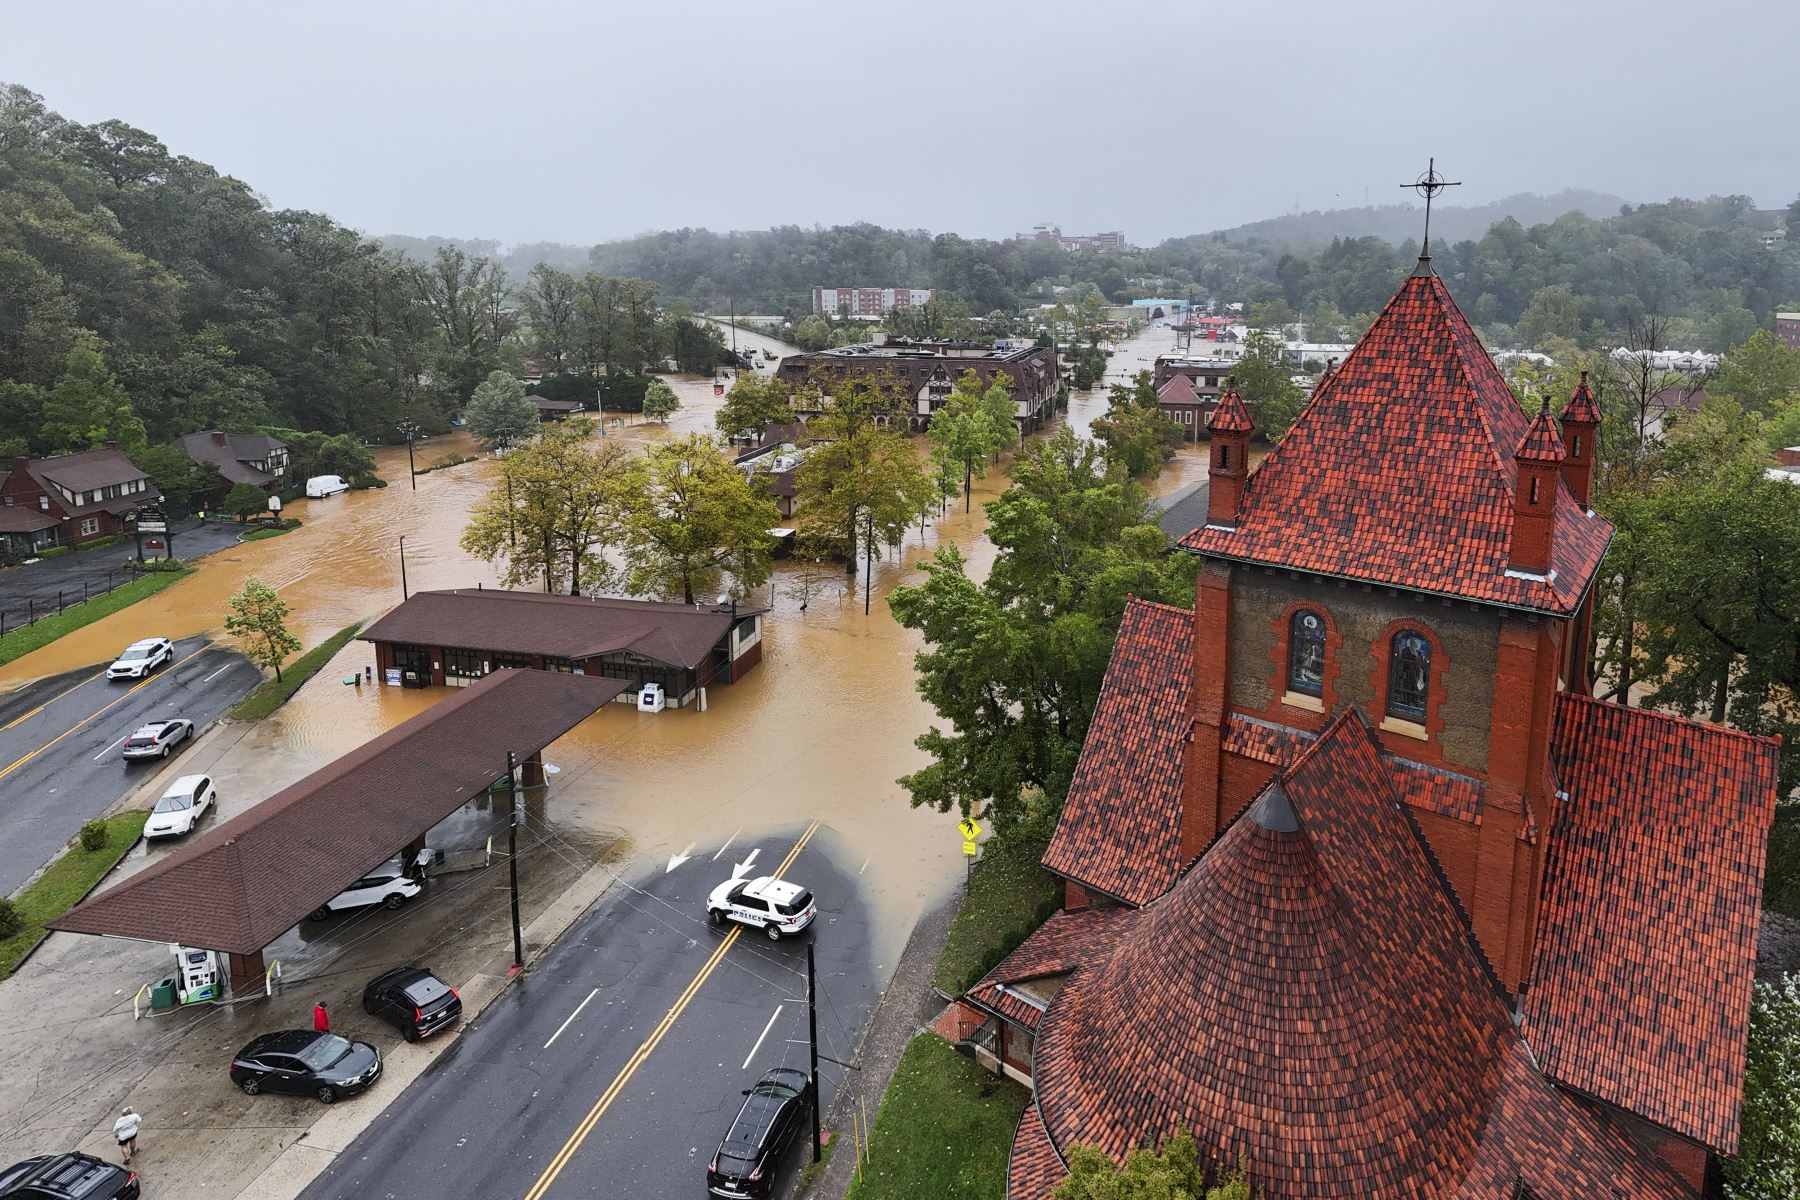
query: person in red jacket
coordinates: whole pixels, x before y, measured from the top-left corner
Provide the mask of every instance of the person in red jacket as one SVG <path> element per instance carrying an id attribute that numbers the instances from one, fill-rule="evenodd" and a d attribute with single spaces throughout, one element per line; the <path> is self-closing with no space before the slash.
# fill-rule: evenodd
<path id="1" fill-rule="evenodd" d="M 330 1031 L 328 1010 L 325 1002 L 321 1000 L 315 1004 L 313 1012 L 313 1023 L 315 1032 L 326 1033 Z"/>

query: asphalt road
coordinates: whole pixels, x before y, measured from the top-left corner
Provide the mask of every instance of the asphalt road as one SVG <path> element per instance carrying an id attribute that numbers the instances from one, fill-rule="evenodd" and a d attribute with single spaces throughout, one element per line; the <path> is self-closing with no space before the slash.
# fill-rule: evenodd
<path id="1" fill-rule="evenodd" d="M 0 710 L 0 895 L 10 894 L 73 837 L 83 822 L 97 816 L 135 788 L 160 760 L 129 762 L 119 757 L 119 742 L 148 720 L 185 716 L 202 729 L 250 692 L 262 676 L 237 652 L 196 637 L 177 642 L 175 661 L 141 682 L 105 680 L 103 667 L 42 680 L 7 696 Z"/>
<path id="2" fill-rule="evenodd" d="M 124 561 L 137 555 L 134 541 L 128 537 L 119 544 L 96 550 L 80 551 L 20 566 L 0 573 L 0 611 L 5 615 L 4 627 L 9 630 L 26 622 L 30 614 L 41 615 L 61 604 L 74 604 L 82 598 L 84 583 L 95 595 L 130 578 L 123 570 Z M 173 547 L 178 558 L 188 563 L 222 548 L 239 544 L 244 528 L 232 522 L 201 522 L 189 520 L 173 525 Z"/>
<path id="3" fill-rule="evenodd" d="M 846 1061 L 878 997 L 882 967 L 870 960 L 867 909 L 854 875 L 832 860 L 830 832 L 816 827 L 788 868 L 781 865 L 807 831 L 786 830 L 699 847 L 671 871 L 657 863 L 633 883 L 616 885 L 520 980 L 513 985 L 303 1193 L 304 1200 L 360 1200 L 372 1196 L 473 1196 L 537 1200 L 703 1198 L 706 1166 L 742 1101 L 741 1092 L 772 1066 L 806 1067 L 805 945 L 816 946 L 820 1052 Z M 753 849 L 757 855 L 744 874 L 778 873 L 815 890 L 820 916 L 804 935 L 776 943 L 748 928 L 733 936 L 706 923 L 704 898 Z M 808 1154 L 803 1137 L 789 1152 L 777 1181 L 788 1190 Z M 821 1082 L 827 1108 L 844 1069 L 821 1060 Z"/>

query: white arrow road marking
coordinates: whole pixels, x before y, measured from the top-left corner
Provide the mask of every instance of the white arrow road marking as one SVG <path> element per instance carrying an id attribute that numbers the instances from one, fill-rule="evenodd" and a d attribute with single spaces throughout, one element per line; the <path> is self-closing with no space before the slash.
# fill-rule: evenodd
<path id="1" fill-rule="evenodd" d="M 759 853 L 759 848 L 753 848 L 743 862 L 734 864 L 732 879 L 737 880 L 749 871 Z"/>
<path id="2" fill-rule="evenodd" d="M 597 994 L 598 990 L 596 986 L 553 1034 L 549 1040 L 543 1045 L 546 1050 L 568 1026 Z"/>
<path id="3" fill-rule="evenodd" d="M 783 1005 L 778 1005 L 767 1024 L 746 1058 L 741 1069 L 747 1069 L 769 1033 L 780 1014 Z"/>
<path id="4" fill-rule="evenodd" d="M 669 858 L 665 873 L 670 873 L 677 867 L 689 859 L 696 843 L 690 842 L 680 853 Z"/>

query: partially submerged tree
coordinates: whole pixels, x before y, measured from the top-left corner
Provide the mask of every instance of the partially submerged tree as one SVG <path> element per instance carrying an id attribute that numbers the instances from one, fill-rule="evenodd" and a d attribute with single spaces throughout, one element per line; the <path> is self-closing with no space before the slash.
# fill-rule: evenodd
<path id="1" fill-rule="evenodd" d="M 508 446 L 523 441 L 538 429 L 540 422 L 536 406 L 526 400 L 523 383 L 509 372 L 497 369 L 476 387 L 464 411 L 471 436 L 490 448 Z"/>
<path id="2" fill-rule="evenodd" d="M 299 639 L 286 628 L 289 607 L 271 587 L 252 575 L 229 601 L 229 609 L 224 622 L 225 632 L 238 639 L 240 648 L 248 659 L 260 668 L 272 668 L 280 682 L 282 662 L 302 648 Z"/>
<path id="3" fill-rule="evenodd" d="M 1133 477 L 1144 478 L 1155 474 L 1181 444 L 1184 436 L 1183 429 L 1161 412 L 1151 372 L 1138 372 L 1130 385 L 1116 384 L 1111 387 L 1107 414 L 1091 423 L 1094 436 L 1105 445 L 1107 458 Z"/>
<path id="4" fill-rule="evenodd" d="M 647 385 L 643 399 L 643 415 L 666 424 L 669 417 L 681 408 L 679 398 L 667 382 L 661 379 L 652 379 Z"/>
<path id="5" fill-rule="evenodd" d="M 715 426 L 719 433 L 728 437 L 746 435 L 760 437 L 771 426 L 792 422 L 795 418 L 792 403 L 792 389 L 784 382 L 773 376 L 747 370 L 738 374 L 714 418 Z"/>
<path id="6" fill-rule="evenodd" d="M 728 578 L 736 595 L 769 579 L 774 538 L 767 532 L 782 521 L 775 504 L 759 492 L 714 439 L 702 434 L 690 434 L 653 447 L 634 465 L 624 548 L 628 589 L 637 594 L 678 595 L 689 605 Z"/>
<path id="7" fill-rule="evenodd" d="M 953 464 L 961 471 L 966 513 L 972 504 L 972 478 L 985 475 L 987 459 L 1012 445 L 1016 436 L 1009 382 L 1003 373 L 996 377 L 992 386 L 984 390 L 975 371 L 966 370 L 942 405 L 932 414 L 928 434 L 942 461 Z"/>

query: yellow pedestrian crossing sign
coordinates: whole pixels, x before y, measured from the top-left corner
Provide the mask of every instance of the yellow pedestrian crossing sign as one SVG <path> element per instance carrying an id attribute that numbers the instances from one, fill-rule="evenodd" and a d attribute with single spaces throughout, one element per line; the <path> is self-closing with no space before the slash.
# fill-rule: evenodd
<path id="1" fill-rule="evenodd" d="M 979 837 L 982 831 L 980 824 L 972 818 L 964 818 L 957 827 L 965 841 L 971 841 Z"/>

